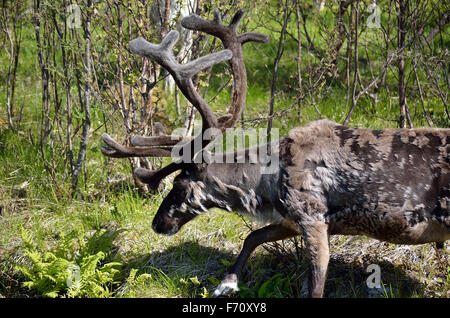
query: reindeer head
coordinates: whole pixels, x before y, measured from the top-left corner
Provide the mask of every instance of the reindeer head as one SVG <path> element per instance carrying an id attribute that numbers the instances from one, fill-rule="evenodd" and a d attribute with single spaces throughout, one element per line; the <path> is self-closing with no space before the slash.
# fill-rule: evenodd
<path id="1" fill-rule="evenodd" d="M 225 50 L 207 55 L 185 64 L 179 64 L 174 57 L 172 50 L 178 39 L 179 35 L 177 31 L 170 31 L 160 44 L 152 44 L 141 38 L 136 39 L 130 42 L 129 47 L 131 51 L 155 61 L 168 71 L 183 94 L 199 112 L 202 118 L 202 132 L 194 138 L 180 137 L 164 135 L 146 137 L 142 136 L 134 136 L 130 141 L 133 147 L 126 147 L 119 144 L 106 134 L 102 135 L 104 142 L 110 147 L 102 147 L 102 153 L 107 156 L 119 158 L 124 157 L 141 157 L 148 156 L 167 157 L 172 155 L 175 144 L 184 143 L 179 152 L 184 158 L 188 154 L 188 161 L 174 162 L 158 170 L 152 171 L 138 167 L 134 173 L 141 181 L 149 185 L 151 189 L 156 189 L 161 180 L 173 172 L 182 170 L 174 179 L 173 187 L 160 206 L 153 222 L 153 228 L 156 232 L 170 235 L 175 233 L 186 223 L 197 215 L 213 207 L 229 208 L 228 203 L 221 204 L 221 193 L 216 181 L 217 176 L 210 176 L 211 165 L 205 162 L 197 163 L 191 162 L 194 157 L 203 151 L 205 147 L 236 123 L 245 105 L 247 78 L 242 49 L 243 44 L 250 41 L 267 42 L 268 36 L 251 32 L 240 34 L 236 33 L 244 11 L 240 10 L 235 14 L 228 26 L 224 25 L 219 11 L 215 9 L 213 21 L 206 20 L 194 14 L 183 19 L 181 23 L 184 28 L 203 32 L 219 38 L 222 42 Z M 233 84 L 232 101 L 227 115 L 217 118 L 207 103 L 196 91 L 192 81 L 193 76 L 205 69 L 229 59 L 233 77 Z"/>
<path id="2" fill-rule="evenodd" d="M 261 174 L 261 164 L 243 163 L 212 163 L 208 164 L 204 163 L 199 164 L 194 163 L 190 164 L 186 164 L 179 174 L 174 178 L 173 187 L 163 200 L 153 221 L 153 229 L 158 233 L 169 235 L 175 234 L 183 225 L 197 216 L 215 207 L 230 211 L 235 210 L 246 211 L 252 214 L 261 202 L 261 198 L 257 196 L 253 190 L 260 183 L 260 179 L 270 175 Z M 268 194 L 271 191 L 264 191 Z"/>

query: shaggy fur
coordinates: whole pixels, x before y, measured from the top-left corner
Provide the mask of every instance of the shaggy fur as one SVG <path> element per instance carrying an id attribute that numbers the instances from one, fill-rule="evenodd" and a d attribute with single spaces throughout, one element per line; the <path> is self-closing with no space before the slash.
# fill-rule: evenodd
<path id="1" fill-rule="evenodd" d="M 215 296 L 222 296 L 237 288 L 237 278 L 250 253 L 260 244 L 302 234 L 311 259 L 310 296 L 322 297 L 329 256 L 328 236 L 334 234 L 358 235 L 363 234 L 380 240 L 401 244 L 421 244 L 431 242 L 442 243 L 450 238 L 450 157 L 450 129 L 397 129 L 375 130 L 346 127 L 327 120 L 322 120 L 291 130 L 273 151 L 279 155 L 279 166 L 270 175 L 261 172 L 268 165 L 256 162 L 196 164 L 187 165 L 175 179 L 173 189 L 163 201 L 153 222 L 153 228 L 159 233 L 174 234 L 187 222 L 197 215 L 213 207 L 217 207 L 242 213 L 269 225 L 254 232 L 246 239 L 242 252 L 228 274 L 215 292 Z"/>

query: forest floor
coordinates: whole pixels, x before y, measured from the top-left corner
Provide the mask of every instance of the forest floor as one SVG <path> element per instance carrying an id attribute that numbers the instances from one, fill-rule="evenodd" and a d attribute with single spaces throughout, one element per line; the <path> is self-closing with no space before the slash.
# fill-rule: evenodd
<path id="1" fill-rule="evenodd" d="M 106 256 L 93 267 L 100 273 L 104 264 L 115 262 L 120 264 L 117 278 L 98 282 L 103 292 L 85 291 L 84 297 L 209 297 L 241 249 L 245 237 L 256 225 L 238 215 L 216 209 L 195 219 L 184 227 L 174 236 L 163 236 L 152 232 L 151 223 L 160 202 L 171 186 L 170 180 L 166 180 L 160 192 L 153 195 L 140 194 L 135 187 L 127 166 L 120 160 L 106 161 L 103 166 L 98 163 L 105 159 L 99 154 L 90 158 L 87 164 L 99 178 L 85 185 L 89 194 L 84 200 L 71 199 L 65 194 L 68 190 L 49 182 L 37 151 L 26 135 L 14 134 L 2 129 L 0 136 L 0 171 L 1 175 L 0 198 L 0 294 L 5 297 L 35 297 L 47 292 L 43 275 L 47 275 L 55 280 L 50 268 L 54 259 L 72 261 L 81 255 L 97 255 L 101 250 Z M 450 297 L 450 273 L 448 244 L 437 254 L 432 244 L 405 246 L 386 243 L 360 236 L 333 236 L 331 240 L 331 257 L 325 292 L 325 297 Z M 305 297 L 308 262 L 301 238 L 261 246 L 255 251 L 244 270 L 240 282 L 240 291 L 233 297 Z M 381 282 L 380 288 L 368 288 L 368 281 L 373 281 L 371 263 L 379 266 Z M 19 267 L 24 266 L 32 272 L 27 276 Z M 26 281 L 35 283 L 34 288 L 28 288 Z M 56 294 L 64 294 L 65 289 L 63 285 Z M 50 252 L 57 256 L 53 259 L 45 255 Z M 63 178 L 65 174 L 59 173 L 54 178 Z M 34 250 L 36 257 L 29 256 Z M 112 174 L 107 179 L 108 169 Z"/>
<path id="2" fill-rule="evenodd" d="M 15 131 L 9 130 L 4 106 L 7 97 L 0 95 L 1 112 L 0 117 L 0 297 L 40 297 L 44 296 L 95 297 L 209 297 L 239 253 L 245 238 L 257 225 L 236 214 L 216 209 L 198 217 L 187 224 L 174 236 L 157 235 L 151 228 L 152 220 L 163 198 L 171 188 L 171 177 L 167 178 L 160 190 L 153 194 L 140 193 L 133 181 L 129 162 L 125 159 L 107 159 L 100 152 L 101 134 L 105 132 L 103 106 L 93 105 L 92 122 L 86 160 L 79 183 L 79 194 L 71 196 L 71 174 L 64 148 L 59 141 L 65 138 L 60 130 L 51 133 L 46 145 L 39 146 L 42 111 L 40 73 L 36 55 L 35 31 L 30 24 L 23 34 L 23 49 L 20 57 L 16 93 L 16 105 L 22 105 L 19 128 Z M 362 236 L 334 236 L 330 239 L 331 255 L 324 297 L 450 297 L 449 241 L 438 254 L 433 244 L 410 246 L 385 243 Z M 349 109 L 349 90 L 343 79 L 318 82 L 304 99 L 300 119 L 297 111 L 295 75 L 298 44 L 289 37 L 279 69 L 273 128 L 279 128 L 281 137 L 294 127 L 322 118 L 342 123 Z M 301 238 L 259 246 L 249 259 L 240 279 L 240 290 L 232 297 L 304 297 L 308 275 L 308 258 Z M 249 80 L 246 105 L 244 113 L 247 126 L 265 128 L 270 94 L 270 78 L 279 35 L 268 28 L 265 32 L 271 34 L 271 41 L 266 45 L 246 44 L 245 57 Z M 362 96 L 351 118 L 349 126 L 379 129 L 398 126 L 399 110 L 395 66 L 386 78 L 386 86 L 377 96 L 377 104 L 367 95 Z M 417 91 L 410 89 L 408 104 L 415 127 L 427 127 L 423 111 L 425 106 L 436 128 L 448 126 L 442 99 L 428 96 L 423 105 Z M 216 94 L 215 90 L 221 83 L 211 83 L 207 96 L 214 111 L 227 108 L 230 100 L 227 88 Z M 172 97 L 159 96 L 161 104 L 154 114 L 169 122 L 183 117 L 176 114 Z M 321 62 L 305 52 L 303 63 L 305 87 L 314 81 L 308 70 L 320 69 Z M 123 119 L 116 113 L 116 118 L 107 118 L 111 135 L 119 140 L 124 135 Z M 314 20 L 310 19 L 307 26 L 318 47 L 327 47 Z M 360 36 L 374 42 L 383 40 L 372 30 L 366 30 Z M 9 62 L 7 54 L 1 54 L 0 61 L 3 79 Z M 378 270 L 381 279 L 379 288 L 369 288 Z M 360 61 L 374 61 L 374 65 L 383 64 L 370 55 Z M 82 114 L 73 112 L 75 120 L 81 128 Z M 75 154 L 79 143 L 80 130 L 72 136 L 77 143 L 74 147 Z M 361 66 L 361 74 L 369 74 L 369 69 Z M 335 22 L 333 18 L 326 20 L 331 25 Z M 298 31 L 291 25 L 291 34 Z M 65 272 L 72 265 L 74 272 Z"/>

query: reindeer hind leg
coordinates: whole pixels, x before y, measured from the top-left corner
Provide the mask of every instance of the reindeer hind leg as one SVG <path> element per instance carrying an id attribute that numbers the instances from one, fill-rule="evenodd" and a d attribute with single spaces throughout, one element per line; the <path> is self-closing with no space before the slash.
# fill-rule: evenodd
<path id="1" fill-rule="evenodd" d="M 323 297 L 326 275 L 330 256 L 329 251 L 329 246 L 328 227 L 325 223 L 319 222 L 315 222 L 313 223 L 305 224 L 301 225 L 303 235 L 310 258 L 309 287 L 309 293 L 310 297 L 319 298 Z"/>

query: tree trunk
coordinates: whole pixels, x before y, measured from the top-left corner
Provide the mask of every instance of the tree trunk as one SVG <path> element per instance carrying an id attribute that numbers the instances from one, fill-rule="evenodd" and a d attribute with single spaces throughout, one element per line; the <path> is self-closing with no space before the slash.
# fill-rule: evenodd
<path id="1" fill-rule="evenodd" d="M 349 122 L 352 114 L 356 106 L 357 101 L 356 92 L 359 73 L 359 30 L 360 10 L 360 6 L 359 8 L 360 1 L 358 0 L 355 6 L 355 18 L 354 33 L 355 31 L 354 40 L 354 65 L 355 71 L 354 69 L 353 86 L 352 91 L 351 106 L 349 111 L 342 125 L 347 125 Z"/>
<path id="2" fill-rule="evenodd" d="M 280 33 L 279 41 L 276 55 L 274 59 L 273 73 L 272 77 L 270 93 L 270 98 L 268 118 L 267 131 L 267 142 L 270 142 L 271 131 L 272 127 L 272 119 L 274 112 L 274 106 L 276 89 L 276 85 L 278 74 L 278 66 L 284 52 L 286 40 L 286 33 L 290 15 L 292 11 L 290 11 L 286 0 L 286 3 L 282 4 L 283 16 L 283 24 L 282 29 Z"/>
<path id="3" fill-rule="evenodd" d="M 72 194 L 74 195 L 77 189 L 79 176 L 83 165 L 85 161 L 87 146 L 89 139 L 91 119 L 90 105 L 91 93 L 91 79 L 92 75 L 91 66 L 91 33 L 90 24 L 92 0 L 87 0 L 86 20 L 84 26 L 85 50 L 84 63 L 86 73 L 85 78 L 84 103 L 84 114 L 82 134 L 80 143 L 80 147 L 76 164 L 72 173 Z"/>
<path id="4" fill-rule="evenodd" d="M 42 45 L 41 30 L 41 17 L 42 11 L 40 5 L 40 0 L 35 0 L 33 3 L 33 26 L 34 24 L 36 42 L 38 53 L 38 60 L 41 72 L 42 90 L 42 119 L 41 125 L 40 140 L 41 144 L 44 144 L 50 132 L 50 123 L 49 116 L 50 106 L 49 83 L 49 73 L 45 58 L 45 52 Z"/>
<path id="5" fill-rule="evenodd" d="M 351 55 L 352 51 L 351 49 L 353 40 L 353 35 L 352 37 L 355 20 L 354 22 L 355 16 L 355 8 L 354 4 L 351 4 L 349 20 L 348 24 L 347 38 L 346 59 L 346 74 L 347 96 L 347 106 L 350 99 L 350 94 L 351 88 L 350 83 L 351 59 L 352 59 Z"/>
<path id="6" fill-rule="evenodd" d="M 301 118 L 302 108 L 303 91 L 302 86 L 301 62 L 302 39 L 301 38 L 301 20 L 300 7 L 299 0 L 295 1 L 296 8 L 297 30 L 298 35 L 297 56 L 297 77 L 298 87 L 297 108 L 299 120 Z"/>
<path id="7" fill-rule="evenodd" d="M 336 37 L 334 41 L 332 50 L 331 55 L 331 62 L 330 60 L 332 75 L 334 77 L 337 75 L 339 51 L 344 43 L 347 33 L 344 22 L 344 15 L 347 10 L 349 5 L 352 5 L 355 0 L 340 1 L 339 9 L 336 15 L 335 20 L 335 30 L 333 36 Z"/>
<path id="8" fill-rule="evenodd" d="M 405 69 L 405 49 L 400 54 L 399 58 L 398 69 L 398 73 L 399 81 L 398 86 L 399 96 L 400 116 L 399 123 L 401 128 L 407 128 L 407 120 L 411 128 L 412 127 L 412 123 L 409 117 L 409 113 L 407 105 L 406 96 Z M 399 8 L 397 20 L 398 22 L 398 48 L 402 48 L 405 44 L 406 34 L 406 19 L 408 3 L 408 0 L 399 0 L 398 3 Z"/>

